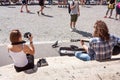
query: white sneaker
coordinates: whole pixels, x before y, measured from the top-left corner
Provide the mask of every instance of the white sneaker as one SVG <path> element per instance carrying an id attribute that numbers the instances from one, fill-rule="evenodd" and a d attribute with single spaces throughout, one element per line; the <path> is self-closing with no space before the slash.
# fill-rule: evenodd
<path id="1" fill-rule="evenodd" d="M 74 31 L 78 30 L 74 27 L 73 30 Z"/>
<path id="2" fill-rule="evenodd" d="M 73 30 L 74 29 L 70 28 L 70 31 L 73 32 Z"/>

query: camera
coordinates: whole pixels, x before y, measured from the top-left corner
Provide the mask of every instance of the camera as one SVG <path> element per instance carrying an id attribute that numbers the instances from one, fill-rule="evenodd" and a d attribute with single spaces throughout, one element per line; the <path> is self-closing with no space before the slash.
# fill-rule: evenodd
<path id="1" fill-rule="evenodd" d="M 31 33 L 30 32 L 26 32 L 25 34 L 24 32 L 24 38 L 28 38 L 31 37 Z"/>

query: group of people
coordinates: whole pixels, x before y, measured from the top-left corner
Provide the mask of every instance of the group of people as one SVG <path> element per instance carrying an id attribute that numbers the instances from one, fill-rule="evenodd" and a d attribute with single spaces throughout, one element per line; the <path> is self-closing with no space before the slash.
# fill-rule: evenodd
<path id="1" fill-rule="evenodd" d="M 44 15 L 43 11 L 45 2 L 45 0 L 38 0 L 39 2 L 40 8 L 37 12 L 38 16 L 41 11 L 41 15 Z M 31 11 L 28 9 L 28 0 L 22 0 L 22 4 L 20 12 L 22 13 L 23 11 L 23 7 L 25 6 L 27 14 L 28 13 Z"/>
<path id="2" fill-rule="evenodd" d="M 110 10 L 110 13 L 109 18 L 111 18 L 112 14 L 114 9 L 116 9 L 116 12 L 115 19 L 118 20 L 117 16 L 119 15 L 119 20 L 120 18 L 120 0 L 108 0 L 108 8 L 105 16 L 103 17 L 106 18 L 107 18 L 107 16 Z M 116 5 L 116 6 L 115 7 L 115 5 Z"/>
<path id="3" fill-rule="evenodd" d="M 94 29 L 93 33 L 93 37 L 90 39 L 89 46 L 86 46 L 82 40 L 80 42 L 82 46 L 85 50 L 88 53 L 84 53 L 80 51 L 79 51 L 75 53 L 75 57 L 81 60 L 86 61 L 95 60 L 100 61 L 104 60 L 111 59 L 112 55 L 112 51 L 115 45 L 118 45 L 116 44 L 120 43 L 120 38 L 111 34 L 110 33 L 107 25 L 104 21 L 100 20 L 99 20 L 97 21 L 96 21 L 93 27 Z M 29 36 L 28 37 L 28 38 L 30 42 L 30 46 L 26 45 L 22 38 L 22 34 L 19 30 L 15 29 L 11 31 L 10 35 L 9 39 L 10 37 L 10 42 L 11 42 L 8 46 L 8 52 L 12 59 L 13 59 L 14 65 L 15 70 L 18 72 L 24 71 L 29 69 L 33 69 L 35 67 L 34 62 L 34 58 L 35 50 L 33 42 L 33 35 Z M 78 0 L 74 0 L 74 2 L 71 2 L 70 7 L 71 9 L 70 14 L 71 16 L 70 29 L 73 30 L 75 29 L 75 25 L 78 17 L 80 15 L 80 11 L 79 7 Z M 39 12 L 38 13 L 39 15 Z"/>
<path id="4" fill-rule="evenodd" d="M 85 50 L 88 53 L 84 53 L 80 51 L 75 52 L 75 57 L 81 60 L 86 61 L 95 60 L 99 61 L 111 59 L 112 55 L 112 51 L 115 45 L 118 45 L 116 44 L 120 43 L 120 38 L 109 33 L 109 31 L 108 27 L 104 21 L 100 20 L 96 21 L 93 27 L 94 29 L 93 34 L 93 38 L 91 38 L 89 42 L 89 46 L 86 46 L 82 40 L 80 42 L 82 46 Z M 35 67 L 34 62 L 34 58 L 35 50 L 33 42 L 33 37 L 32 35 L 28 37 L 28 38 L 30 42 L 30 46 L 26 45 L 23 41 L 21 32 L 18 30 L 15 29 L 11 31 L 10 36 L 9 38 L 11 43 L 8 46 L 8 52 L 12 59 L 13 59 L 14 63 L 14 67 L 17 72 L 25 71 L 26 70 L 33 69 Z"/>

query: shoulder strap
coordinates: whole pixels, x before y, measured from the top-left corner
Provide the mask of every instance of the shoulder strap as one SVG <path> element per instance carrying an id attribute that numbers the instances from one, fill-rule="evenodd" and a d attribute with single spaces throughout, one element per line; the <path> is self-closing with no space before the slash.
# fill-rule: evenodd
<path id="1" fill-rule="evenodd" d="M 72 5 L 76 4 L 74 3 L 76 2 L 72 1 Z"/>
<path id="2" fill-rule="evenodd" d="M 26 43 L 26 41 L 23 41 L 19 42 L 11 43 L 12 45 L 16 45 Z"/>

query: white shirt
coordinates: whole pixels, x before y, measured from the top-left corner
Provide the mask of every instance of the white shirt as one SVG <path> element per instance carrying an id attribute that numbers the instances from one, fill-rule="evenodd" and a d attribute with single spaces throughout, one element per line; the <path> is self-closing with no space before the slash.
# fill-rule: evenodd
<path id="1" fill-rule="evenodd" d="M 70 14 L 73 15 L 74 14 L 78 14 L 79 13 L 78 10 L 79 6 L 79 2 L 78 1 L 74 1 L 75 8 L 71 9 L 71 10 Z M 73 6 L 73 1 L 71 1 L 70 4 L 70 6 Z"/>
<path id="2" fill-rule="evenodd" d="M 14 62 L 14 65 L 17 67 L 23 67 L 27 65 L 28 64 L 28 60 L 25 53 L 23 51 L 17 52 L 13 52 L 9 50 L 9 54 L 12 58 Z"/>

